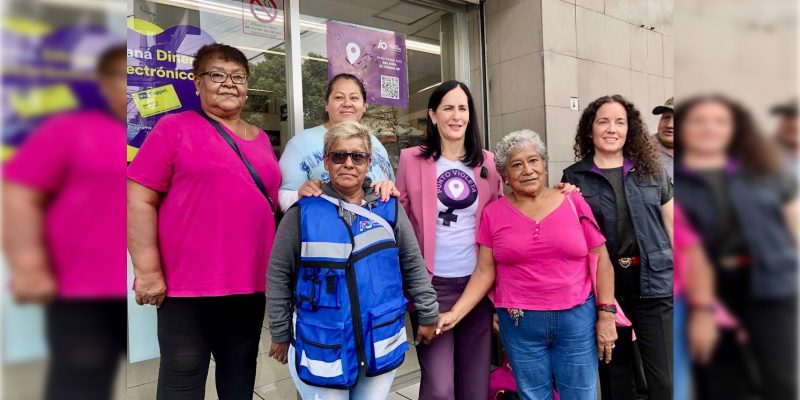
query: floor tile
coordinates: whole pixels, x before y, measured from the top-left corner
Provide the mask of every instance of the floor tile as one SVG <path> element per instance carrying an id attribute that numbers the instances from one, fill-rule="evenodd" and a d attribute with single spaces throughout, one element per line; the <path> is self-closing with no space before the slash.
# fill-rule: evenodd
<path id="1" fill-rule="evenodd" d="M 139 386 L 147 383 L 156 382 L 158 378 L 159 364 L 160 358 L 153 359 L 129 364 L 128 363 L 126 377 L 127 375 L 126 387 L 132 387 Z"/>
<path id="2" fill-rule="evenodd" d="M 413 385 L 399 390 L 397 392 L 408 399 L 413 400 L 418 400 L 420 384 L 418 383 L 417 383 Z"/>
<path id="3" fill-rule="evenodd" d="M 271 384 L 258 387 L 256 387 L 255 391 L 263 400 L 293 400 L 297 398 L 297 393 L 293 382 L 291 378 L 288 378 Z"/>

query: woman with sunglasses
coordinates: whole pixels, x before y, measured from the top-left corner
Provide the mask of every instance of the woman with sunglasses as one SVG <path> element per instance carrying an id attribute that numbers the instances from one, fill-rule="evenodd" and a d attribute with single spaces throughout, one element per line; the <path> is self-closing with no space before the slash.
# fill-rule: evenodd
<path id="1" fill-rule="evenodd" d="M 330 127 L 344 121 L 353 121 L 360 122 L 367 108 L 365 87 L 357 77 L 351 74 L 343 73 L 333 77 L 327 85 L 325 105 L 328 120 L 325 124 L 304 130 L 295 136 L 286 144 L 280 159 L 280 164 L 283 180 L 279 193 L 280 208 L 285 211 L 300 198 L 307 196 L 318 196 L 322 194 L 322 184 L 330 179 L 329 174 L 323 167 L 323 136 Z M 380 192 L 382 201 L 386 201 L 390 195 L 399 195 L 394 186 L 394 172 L 386 150 L 378 139 L 372 135 L 372 158 L 367 176 L 376 194 Z"/>
<path id="2" fill-rule="evenodd" d="M 304 197 L 288 210 L 279 227 L 268 270 L 269 325 L 272 338 L 270 356 L 282 363 L 289 363 L 290 373 L 302 398 L 334 400 L 378 400 L 387 398 L 397 369 L 403 362 L 408 347 L 404 319 L 406 300 L 403 293 L 404 286 L 414 300 L 420 323 L 417 338 L 427 344 L 434 338 L 438 314 L 436 295 L 431 285 L 409 220 L 396 198 L 381 202 L 365 182 L 371 161 L 372 138 L 367 128 L 353 120 L 332 126 L 325 134 L 323 164 L 331 179 L 321 187 L 324 195 Z"/>
<path id="3" fill-rule="evenodd" d="M 217 395 L 224 399 L 251 399 L 255 381 L 256 361 L 265 308 L 266 269 L 275 231 L 275 222 L 270 198 L 276 198 L 281 179 L 277 160 L 266 133 L 240 118 L 246 98 L 249 69 L 247 58 L 236 48 L 221 44 L 203 46 L 196 55 L 194 63 L 195 83 L 202 109 L 163 116 L 156 124 L 128 169 L 128 247 L 133 261 L 137 303 L 158 306 L 158 337 L 161 355 L 157 399 L 204 399 L 210 354 L 214 354 Z M 226 139 L 232 140 L 263 181 L 268 197 L 261 192 L 244 163 Z"/>

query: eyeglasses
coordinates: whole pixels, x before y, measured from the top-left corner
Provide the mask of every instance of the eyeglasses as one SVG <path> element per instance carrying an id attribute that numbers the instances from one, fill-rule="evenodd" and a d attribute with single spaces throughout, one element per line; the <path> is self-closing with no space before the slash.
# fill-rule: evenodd
<path id="1" fill-rule="evenodd" d="M 354 165 L 365 165 L 370 158 L 370 156 L 367 152 L 351 152 L 337 151 L 333 151 L 328 153 L 328 157 L 336 164 L 344 164 L 349 156 Z"/>
<path id="2" fill-rule="evenodd" d="M 246 74 L 238 73 L 228 74 L 224 72 L 218 71 L 209 71 L 199 74 L 199 76 L 208 75 L 212 82 L 219 83 L 225 83 L 230 75 L 231 81 L 235 84 L 243 84 L 247 82 L 248 77 Z"/>

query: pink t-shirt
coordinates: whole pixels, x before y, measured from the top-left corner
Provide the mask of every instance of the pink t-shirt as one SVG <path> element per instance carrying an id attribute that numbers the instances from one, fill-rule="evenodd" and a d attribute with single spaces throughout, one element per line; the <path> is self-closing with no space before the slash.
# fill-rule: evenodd
<path id="1" fill-rule="evenodd" d="M 128 178 L 155 191 L 165 193 L 158 210 L 158 244 L 167 288 L 166 295 L 176 297 L 198 297 L 256 293 L 266 291 L 266 270 L 275 232 L 274 218 L 268 202 L 259 190 L 241 159 L 208 121 L 194 111 L 163 116 L 151 131 L 128 169 Z M 276 201 L 281 178 L 278 162 L 267 135 L 261 130 L 254 140 L 247 141 L 228 131 L 244 155 L 255 168 L 263 181 L 271 198 Z"/>
<path id="2" fill-rule="evenodd" d="M 587 222 L 581 223 L 566 198 L 555 210 L 539 221 L 534 221 L 513 206 L 506 196 L 486 206 L 484 210 L 477 240 L 478 244 L 492 249 L 497 272 L 496 277 L 494 301 L 497 307 L 537 310 L 565 310 L 585 303 L 592 287 L 587 262 L 588 250 L 605 243 L 605 237 Z M 579 214 L 588 216 L 594 221 L 588 205 L 579 194 L 571 196 Z"/>
<path id="3" fill-rule="evenodd" d="M 674 240 L 675 244 L 674 261 L 674 294 L 677 295 L 681 294 L 688 278 L 688 272 L 689 264 L 688 251 L 692 246 L 696 245 L 701 241 L 690 225 L 680 206 L 675 203 L 674 212 Z"/>
<path id="4" fill-rule="evenodd" d="M 59 297 L 70 299 L 95 298 L 124 298 L 126 292 L 125 171 L 125 125 L 120 121 L 103 111 L 84 111 L 52 117 L 42 124 L 4 166 L 3 179 L 49 193 L 44 218 L 44 234 L 50 260 L 56 279 Z"/>

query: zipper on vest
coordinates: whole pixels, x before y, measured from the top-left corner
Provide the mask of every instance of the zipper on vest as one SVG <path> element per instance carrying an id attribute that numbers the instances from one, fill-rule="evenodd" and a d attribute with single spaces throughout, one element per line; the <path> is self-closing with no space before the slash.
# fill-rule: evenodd
<path id="1" fill-rule="evenodd" d="M 333 345 L 318 343 L 307 339 L 303 337 L 301 337 L 302 341 L 305 343 L 315 347 L 329 349 L 338 349 L 342 347 L 342 345 L 340 344 Z"/>
<path id="2" fill-rule="evenodd" d="M 346 273 L 349 294 L 351 305 L 351 312 L 353 320 L 354 332 L 354 337 L 356 344 L 356 350 L 359 361 L 359 368 L 365 368 L 366 364 L 366 360 L 364 348 L 362 323 L 361 318 L 361 313 L 358 295 L 358 290 L 356 282 L 355 271 L 354 266 L 351 260 L 348 260 L 348 266 Z"/>
<path id="3" fill-rule="evenodd" d="M 356 346 L 356 351 L 359 362 L 359 370 L 366 369 L 366 359 L 364 347 L 363 332 L 362 326 L 360 304 L 358 294 L 358 288 L 356 280 L 353 258 L 351 254 L 348 258 L 345 274 L 351 309 L 351 317 L 353 321 L 354 338 Z M 355 243 L 351 227 L 343 217 L 341 219 L 345 225 L 351 240 L 352 248 L 355 248 Z"/>

